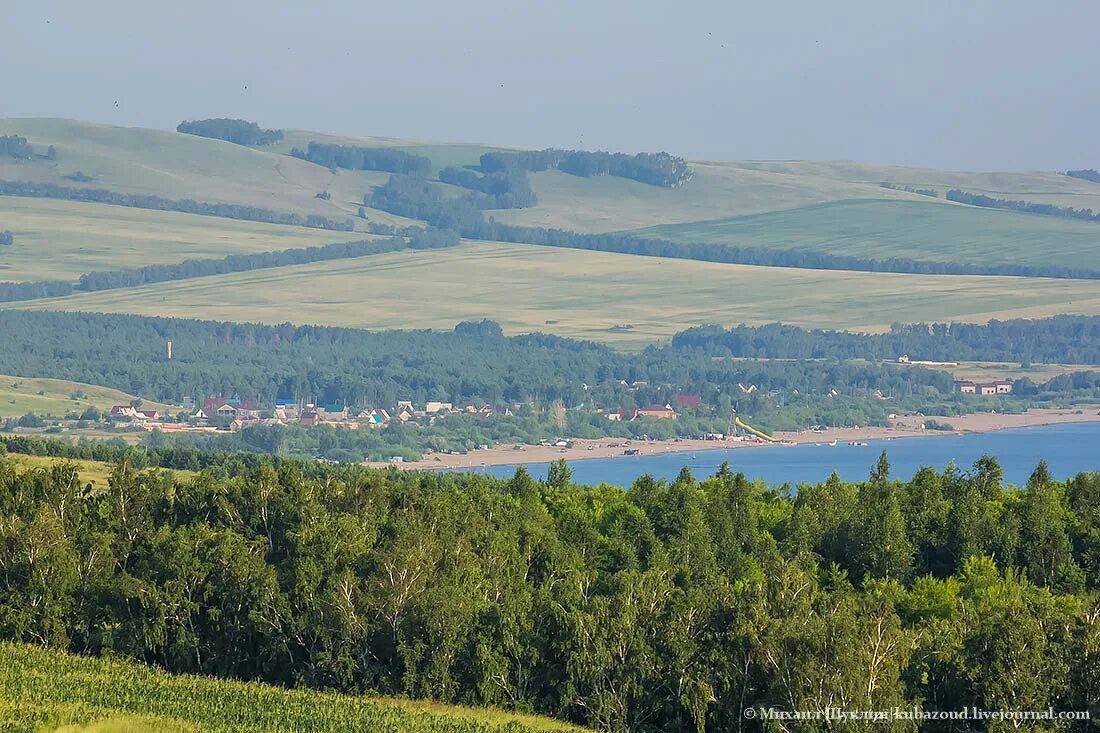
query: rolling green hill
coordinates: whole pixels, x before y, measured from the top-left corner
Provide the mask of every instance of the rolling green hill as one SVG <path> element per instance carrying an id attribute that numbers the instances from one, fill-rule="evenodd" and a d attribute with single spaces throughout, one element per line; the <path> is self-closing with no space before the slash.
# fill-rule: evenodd
<path id="1" fill-rule="evenodd" d="M 878 259 L 897 257 L 975 265 L 1008 263 L 1063 266 L 1100 269 L 1100 225 L 1089 222 L 922 201 L 855 200 L 830 203 L 756 215 L 672 225 L 663 225 L 641 230 L 637 233 L 686 243 L 705 242 L 735 245 L 807 250 Z"/>
<path id="2" fill-rule="evenodd" d="M 479 244 L 453 252 L 400 253 L 372 259 L 283 268 L 9 305 L 381 327 L 449 327 L 462 318 L 497 318 L 512 332 L 537 329 L 636 347 L 701 322 L 752 323 L 781 320 L 804 325 L 880 330 L 894 320 L 955 318 L 981 321 L 994 317 L 1100 312 L 1100 283 L 1032 279 L 918 276 L 729 266 L 573 250 Z M 529 175 L 540 202 L 533 208 L 486 212 L 499 221 L 591 232 L 638 231 L 687 243 L 710 242 L 818 251 L 879 259 L 898 257 L 968 264 L 1100 266 L 1100 224 L 980 209 L 880 186 L 880 182 L 944 191 L 952 186 L 990 195 L 1100 210 L 1100 185 L 1049 172 L 973 173 L 831 161 L 699 162 L 690 181 L 671 190 L 614 177 L 581 178 L 553 170 Z M 436 167 L 471 164 L 495 146 L 333 135 L 288 129 L 280 144 L 256 149 L 179 133 L 52 119 L 0 120 L 0 134 L 22 134 L 41 151 L 53 144 L 57 159 L 0 160 L 0 179 L 31 180 L 336 216 L 355 216 L 364 195 L 390 178 L 387 172 L 330 170 L 285 154 L 312 141 L 394 147 L 428 156 Z M 82 272 L 360 238 L 352 235 L 118 207 L 0 197 L 0 229 L 13 229 L 17 245 L 0 249 L 0 280 L 69 278 Z M 367 208 L 369 221 L 404 225 L 416 222 Z M 92 180 L 77 184 L 66 178 L 78 170 Z M 332 200 L 314 198 L 326 190 Z"/>
<path id="3" fill-rule="evenodd" d="M 0 729 L 14 733 L 46 731 L 117 733 L 200 731 L 233 733 L 378 731 L 392 733 L 581 733 L 582 729 L 545 718 L 503 712 L 387 698 L 358 697 L 304 690 L 287 690 L 267 685 L 189 676 L 175 676 L 134 663 L 65 655 L 32 646 L 0 642 Z"/>
<path id="4" fill-rule="evenodd" d="M 361 233 L 338 232 L 189 214 L 71 201 L 0 196 L 0 224 L 14 234 L 16 244 L 0 249 L 0 281 L 21 281 L 77 278 L 85 272 L 107 271 L 153 264 L 172 264 L 188 259 L 223 257 L 227 255 L 314 246 L 365 238 Z"/>
<path id="5" fill-rule="evenodd" d="M 972 276 L 935 276 L 743 266 L 535 246 L 476 242 L 445 250 L 405 251 L 357 259 L 221 275 L 111 291 L 84 293 L 62 298 L 4 304 L 7 308 L 110 312 L 272 323 L 286 322 L 380 328 L 452 328 L 457 321 L 493 318 L 511 334 L 536 330 L 637 348 L 693 325 L 784 322 L 811 327 L 885 330 L 891 322 L 952 319 L 981 322 L 996 317 L 1042 317 L 1064 312 L 1100 314 L 1100 281 Z"/>
<path id="6" fill-rule="evenodd" d="M 109 410 L 113 405 L 129 405 L 134 396 L 106 387 L 56 379 L 45 379 L 0 375 L 0 417 L 16 417 L 31 412 L 36 414 L 61 417 L 70 412 L 83 412 L 86 408 L 94 406 L 102 411 Z M 166 410 L 167 405 L 146 401 L 143 405 L 149 409 Z"/>

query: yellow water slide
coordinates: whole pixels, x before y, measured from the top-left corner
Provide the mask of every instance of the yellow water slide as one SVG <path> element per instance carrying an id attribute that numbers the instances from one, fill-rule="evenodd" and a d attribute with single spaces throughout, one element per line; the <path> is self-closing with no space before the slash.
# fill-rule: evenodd
<path id="1" fill-rule="evenodd" d="M 740 427 L 761 438 L 770 442 L 775 442 L 778 440 L 773 436 L 765 433 L 749 425 L 741 420 L 740 417 L 735 417 L 735 424 Z"/>

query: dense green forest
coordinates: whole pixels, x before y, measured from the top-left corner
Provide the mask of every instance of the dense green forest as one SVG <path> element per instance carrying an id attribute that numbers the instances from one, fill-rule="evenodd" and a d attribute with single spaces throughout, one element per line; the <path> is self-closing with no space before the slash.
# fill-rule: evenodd
<path id="1" fill-rule="evenodd" d="M 747 329 L 739 336 L 754 344 L 751 356 L 791 355 L 774 361 L 729 359 L 726 346 L 685 335 L 686 342 L 627 355 L 601 345 L 539 334 L 505 337 L 495 322 L 462 323 L 451 332 L 411 331 L 372 332 L 352 329 L 241 324 L 102 314 L 0 311 L 0 373 L 65 379 L 111 387 L 157 401 L 174 402 L 184 397 L 236 396 L 270 405 L 277 399 L 391 408 L 400 400 L 495 406 L 492 418 L 466 414 L 449 415 L 431 425 L 407 426 L 396 422 L 381 430 L 348 431 L 331 427 L 261 426 L 229 434 L 151 434 L 149 445 L 214 450 L 242 450 L 343 460 L 416 458 L 426 450 L 450 451 L 503 442 L 531 442 L 563 436 L 594 438 L 606 436 L 668 438 L 725 431 L 732 408 L 769 430 L 797 430 L 812 426 L 885 425 L 891 411 L 950 417 L 980 410 L 1020 411 L 1034 405 L 1094 404 L 1100 397 L 1100 374 L 1086 371 L 1058 376 L 1042 383 L 1016 379 L 1012 396 L 981 398 L 957 394 L 949 372 L 876 359 L 859 337 L 848 334 L 820 334 L 777 326 Z M 699 407 L 679 409 L 678 420 L 643 419 L 615 423 L 600 412 L 674 403 L 681 394 L 700 397 Z M 975 328 L 972 340 L 939 344 L 944 349 L 1025 337 L 1014 331 L 998 332 L 996 325 Z M 7 428 L 40 426 L 41 416 L 5 415 Z M 1058 321 L 1017 324 L 1018 329 L 1071 328 Z M 739 330 L 702 329 L 696 333 L 721 338 Z M 164 357 L 167 340 L 173 341 L 173 359 Z"/>
<path id="2" fill-rule="evenodd" d="M 220 394 L 271 401 L 277 398 L 313 399 L 318 402 L 389 406 L 401 399 L 499 404 L 532 401 L 633 407 L 669 401 L 681 393 L 701 395 L 706 403 L 718 403 L 720 395 L 738 392 L 737 383 L 759 386 L 753 394 L 738 397 L 746 407 L 767 398 L 767 390 L 866 395 L 875 389 L 898 396 L 923 395 L 936 400 L 952 397 L 952 378 L 945 372 L 887 364 L 824 362 L 770 362 L 719 360 L 685 349 L 651 348 L 637 354 L 624 354 L 598 344 L 539 334 L 505 337 L 496 323 L 460 324 L 451 332 L 413 331 L 370 331 L 329 327 L 245 324 L 104 314 L 8 311 L 0 311 L 0 328 L 6 336 L 0 346 L 0 373 L 53 377 L 112 387 L 160 401 Z M 174 341 L 174 359 L 164 359 L 164 342 Z"/>
<path id="3" fill-rule="evenodd" d="M 685 469 L 673 483 L 640 476 L 630 488 L 575 486 L 564 463 L 555 465 L 544 483 L 519 470 L 509 481 L 464 474 L 409 473 L 250 458 L 241 465 L 183 478 L 118 463 L 107 487 L 89 491 L 71 465 L 23 470 L 0 458 L 0 637 L 63 650 L 128 657 L 182 672 L 354 692 L 368 691 L 540 712 L 610 731 L 727 731 L 743 729 L 746 708 L 792 710 L 1045 710 L 1098 712 L 1100 685 L 1100 474 L 1054 482 L 1041 463 L 1021 490 L 1005 485 L 995 459 L 983 458 L 970 469 L 919 470 L 908 483 L 891 480 L 885 454 L 866 481 L 768 488 L 726 468 L 700 481 Z M 921 730 L 1008 730 L 1011 725 L 928 722 Z M 880 723 L 855 722 L 839 728 L 809 722 L 797 730 L 879 730 Z M 898 721 L 889 730 L 917 730 L 917 724 Z M 1055 721 L 1043 730 L 1071 729 Z"/>
<path id="4" fill-rule="evenodd" d="M 1000 199 L 956 189 L 952 189 L 945 194 L 948 200 L 975 206 L 990 208 L 1005 209 L 1025 213 L 1079 219 L 1089 221 L 1100 221 L 1100 214 L 1094 214 L 1091 209 L 1075 209 L 1071 207 L 1061 207 L 1050 204 L 1037 203 L 1019 200 Z"/>
<path id="5" fill-rule="evenodd" d="M 893 360 L 906 354 L 915 360 L 1072 363 L 1100 365 L 1100 317 L 1061 315 L 1045 319 L 994 320 L 985 324 L 957 323 L 893 324 L 889 332 L 881 334 L 864 334 L 826 330 L 808 330 L 795 326 L 776 324 L 754 327 L 742 325 L 728 329 L 715 325 L 700 326 L 676 334 L 672 340 L 673 348 L 699 350 L 713 356 L 810 359 L 815 358 Z"/>
<path id="6" fill-rule="evenodd" d="M 339 168 L 354 170 L 374 170 L 422 176 L 430 174 L 432 165 L 429 158 L 394 148 L 371 148 L 347 145 L 328 144 L 311 141 L 304 151 L 296 148 L 291 151 L 291 155 L 332 169 Z"/>
<path id="7" fill-rule="evenodd" d="M 283 132 L 279 130 L 269 130 L 261 129 L 257 123 L 240 119 L 216 118 L 182 122 L 176 127 L 177 132 L 228 141 L 237 144 L 249 146 L 259 146 L 270 145 L 283 139 Z"/>
<path id="8" fill-rule="evenodd" d="M 647 256 L 679 258 L 721 263 L 779 267 L 950 275 L 1001 275 L 1083 279 L 1100 279 L 1100 270 L 1046 264 L 1034 265 L 994 262 L 967 264 L 894 257 L 883 259 L 834 254 L 823 251 L 733 245 L 722 243 L 684 243 L 644 236 L 629 232 L 583 233 L 566 230 L 505 224 L 484 216 L 484 210 L 494 207 L 494 199 L 479 192 L 448 198 L 438 185 L 420 176 L 394 175 L 385 183 L 364 196 L 364 204 L 398 215 L 425 221 L 438 228 L 451 229 L 470 239 L 531 244 Z M 498 169 L 490 167 L 490 175 Z M 499 170 L 513 170 L 505 166 Z"/>

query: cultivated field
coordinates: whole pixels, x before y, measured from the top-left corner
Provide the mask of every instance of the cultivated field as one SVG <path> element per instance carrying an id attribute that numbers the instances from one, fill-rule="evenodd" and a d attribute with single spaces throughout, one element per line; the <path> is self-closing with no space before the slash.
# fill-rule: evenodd
<path id="1" fill-rule="evenodd" d="M 0 248 L 0 280 L 19 281 L 78 278 L 83 273 L 135 267 L 151 264 L 169 264 L 197 258 L 220 258 L 226 255 L 313 246 L 365 238 L 361 233 L 335 232 L 206 216 L 70 201 L 0 196 L 0 228 L 12 230 L 16 244 Z"/>
<path id="2" fill-rule="evenodd" d="M 128 405 L 134 397 L 123 392 L 105 387 L 64 380 L 34 378 L 0 375 L 0 418 L 17 417 L 28 413 L 61 417 L 72 412 L 80 413 L 93 406 L 101 410 L 108 410 L 114 405 Z M 169 406 L 145 400 L 142 407 L 164 411 Z"/>
<path id="3" fill-rule="evenodd" d="M 1100 224 L 1090 222 L 925 201 L 856 200 L 829 203 L 776 212 L 733 218 L 663 226 L 640 230 L 639 234 L 689 243 L 699 242 L 827 252 L 833 254 L 880 259 L 895 257 L 979 265 L 1021 264 L 1070 266 L 1100 270 Z"/>
<path id="4" fill-rule="evenodd" d="M 1043 317 L 1058 313 L 1100 314 L 1100 281 L 954 276 L 926 276 L 741 266 L 522 245 L 471 243 L 450 250 L 406 251 L 363 258 L 219 276 L 7 305 L 11 308 L 114 312 L 238 321 L 310 323 L 373 328 L 449 328 L 462 319 L 496 318 L 509 333 L 540 331 L 633 347 L 667 339 L 677 330 L 704 323 L 722 324 L 784 322 L 800 325 L 870 331 L 886 329 L 894 321 L 943 320 L 983 321 L 996 317 Z"/>
<path id="5" fill-rule="evenodd" d="M 0 643 L 0 729 L 17 733 L 53 730 L 116 733 L 197 731 L 227 733 L 383 731 L 415 733 L 494 733 L 581 732 L 577 728 L 545 718 L 496 711 L 385 698 L 359 697 L 184 675 L 171 675 L 131 662 L 71 656 L 29 645 L 4 643 Z"/>

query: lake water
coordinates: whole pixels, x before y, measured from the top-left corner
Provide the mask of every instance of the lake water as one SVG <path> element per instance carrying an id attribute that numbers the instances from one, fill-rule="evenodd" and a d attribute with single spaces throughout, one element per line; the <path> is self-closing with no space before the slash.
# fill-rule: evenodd
<path id="1" fill-rule="evenodd" d="M 845 480 L 854 481 L 866 479 L 883 449 L 888 453 L 892 478 L 909 479 L 920 466 L 932 466 L 941 471 L 952 459 L 961 469 L 967 469 L 984 454 L 994 455 L 1003 467 L 1006 481 L 1023 485 L 1041 458 L 1046 460 L 1054 477 L 1064 479 L 1083 471 L 1100 471 L 1100 422 L 1035 427 L 976 434 L 869 440 L 867 446 L 802 444 L 790 447 L 768 446 L 640 456 L 623 456 L 570 462 L 574 482 L 585 484 L 606 483 L 629 486 L 637 476 L 648 473 L 658 478 L 673 479 L 686 464 L 698 479 L 712 475 L 725 460 L 733 469 L 772 484 L 824 481 L 834 469 Z M 479 468 L 478 472 L 509 478 L 520 464 Z M 545 477 L 548 464 L 523 464 L 535 477 Z"/>

